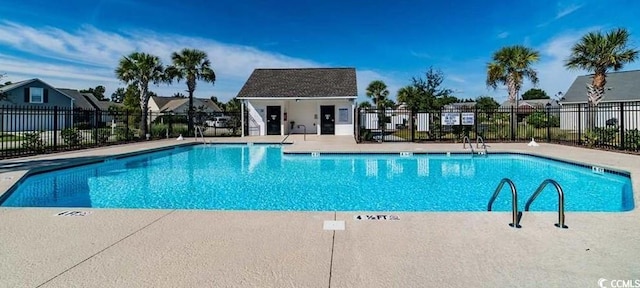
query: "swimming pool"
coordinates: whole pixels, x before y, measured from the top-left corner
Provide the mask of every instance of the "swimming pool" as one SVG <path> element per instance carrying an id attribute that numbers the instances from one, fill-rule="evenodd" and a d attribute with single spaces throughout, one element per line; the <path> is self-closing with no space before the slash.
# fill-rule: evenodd
<path id="1" fill-rule="evenodd" d="M 28 176 L 4 199 L 2 206 L 25 207 L 75 207 L 243 210 L 344 211 L 486 211 L 488 201 L 501 179 L 507 177 L 513 180 L 518 188 L 520 210 L 543 179 L 552 178 L 561 184 L 565 193 L 565 210 L 570 211 L 628 211 L 635 208 L 629 175 L 610 172 L 596 173 L 590 168 L 533 156 L 516 154 L 492 154 L 487 157 L 472 157 L 468 154 L 321 154 L 283 154 L 281 145 L 198 145 L 171 149 Z M 557 194 L 550 185 L 531 206 L 531 210 L 552 211 L 557 210 Z M 510 211 L 511 194 L 504 190 L 494 204 L 494 211 Z"/>

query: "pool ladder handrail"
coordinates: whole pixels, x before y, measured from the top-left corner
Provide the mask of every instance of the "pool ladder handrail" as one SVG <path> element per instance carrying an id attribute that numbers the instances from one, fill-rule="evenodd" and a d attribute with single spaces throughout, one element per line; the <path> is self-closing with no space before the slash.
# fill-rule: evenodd
<path id="1" fill-rule="evenodd" d="M 471 150 L 472 154 L 472 156 L 475 155 L 475 151 L 471 142 L 470 141 L 469 137 L 468 136 L 464 136 L 463 141 L 463 149 L 466 149 L 466 143 L 469 143 L 469 146 Z"/>
<path id="2" fill-rule="evenodd" d="M 203 143 L 206 144 L 207 144 L 206 140 L 204 136 L 202 128 L 199 126 L 195 126 L 196 130 L 196 142 L 198 139 L 198 132 L 199 132 L 202 138 Z"/>
<path id="3" fill-rule="evenodd" d="M 488 152 L 487 147 L 484 140 L 481 136 L 477 136 L 476 141 L 476 148 L 480 148 L 479 144 L 481 143 L 482 145 L 483 150 L 484 148 L 485 156 L 489 155 L 488 154 Z"/>
<path id="4" fill-rule="evenodd" d="M 558 223 L 555 224 L 556 227 L 565 229 L 569 227 L 565 225 L 564 202 L 564 193 L 562 188 L 556 180 L 550 179 L 546 179 L 539 185 L 537 189 L 525 204 L 525 211 L 529 211 L 530 206 L 532 203 L 544 189 L 548 184 L 552 184 L 555 187 L 558 194 Z"/>
<path id="5" fill-rule="evenodd" d="M 500 182 L 494 193 L 490 199 L 487 209 L 488 211 L 492 211 L 492 206 L 495 200 L 501 191 L 505 183 L 509 184 L 511 190 L 512 196 L 512 222 L 508 225 L 514 228 L 522 228 L 519 224 L 520 218 L 521 220 L 522 213 L 518 211 L 517 202 L 518 204 L 517 197 L 517 191 L 515 185 L 511 179 L 507 178 L 503 178 Z"/>

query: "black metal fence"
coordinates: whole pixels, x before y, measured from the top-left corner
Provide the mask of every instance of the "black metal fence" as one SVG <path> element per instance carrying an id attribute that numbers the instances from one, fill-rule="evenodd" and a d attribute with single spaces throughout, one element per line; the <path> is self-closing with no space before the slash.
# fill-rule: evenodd
<path id="1" fill-rule="evenodd" d="M 188 113 L 148 113 L 148 135 L 142 135 L 141 122 L 142 112 L 130 112 L 125 110 L 111 111 L 77 109 L 58 107 L 33 107 L 1 106 L 0 111 L 0 158 L 6 158 L 41 154 L 59 151 L 75 150 L 93 147 L 156 139 L 174 138 L 182 135 L 186 137 L 194 136 L 195 130 L 188 131 Z M 200 126 L 205 137 L 218 136 L 240 136 L 240 113 L 212 113 L 196 112 L 194 116 L 196 125 Z"/>
<path id="2" fill-rule="evenodd" d="M 538 107 L 525 105 L 518 108 L 512 107 L 493 109 L 482 109 L 475 107 L 467 107 L 452 109 L 445 108 L 431 111 L 416 111 L 396 109 L 377 110 L 373 109 L 357 109 L 356 114 L 356 141 L 361 142 L 419 142 L 426 141 L 459 142 L 466 136 L 473 140 L 480 136 L 486 141 L 503 142 L 531 141 L 532 138 L 540 142 L 549 142 L 639 152 L 640 148 L 640 102 L 618 102 L 616 103 L 604 103 L 592 108 L 585 104 L 566 104 L 555 106 L 544 106 Z"/>

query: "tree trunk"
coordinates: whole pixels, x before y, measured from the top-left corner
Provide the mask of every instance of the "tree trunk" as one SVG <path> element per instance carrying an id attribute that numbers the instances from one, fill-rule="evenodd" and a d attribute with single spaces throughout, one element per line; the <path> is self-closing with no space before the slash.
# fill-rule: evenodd
<path id="1" fill-rule="evenodd" d="M 195 88 L 195 79 L 188 79 L 187 82 L 189 97 L 188 118 L 188 131 L 190 135 L 194 135 L 194 137 L 197 137 L 194 130 L 194 118 L 195 116 L 193 104 L 193 96 Z"/>
<path id="2" fill-rule="evenodd" d="M 189 91 L 189 98 L 188 117 L 188 128 L 189 134 L 194 134 L 192 135 L 197 136 L 194 132 L 194 117 L 193 98 L 193 91 Z"/>
<path id="3" fill-rule="evenodd" d="M 514 78 L 515 77 L 508 76 L 507 81 L 508 98 L 513 108 L 511 112 L 510 119 L 510 125 L 512 134 L 511 136 L 511 140 L 514 141 L 518 139 L 518 109 L 519 111 L 518 102 L 518 86 Z"/>
<path id="4" fill-rule="evenodd" d="M 148 93 L 148 84 L 141 84 L 141 96 L 140 94 L 141 102 L 141 109 L 142 115 L 140 124 L 140 128 L 142 132 L 142 133 L 141 137 L 145 138 L 148 133 L 148 120 L 148 104 L 149 100 Z"/>
<path id="5" fill-rule="evenodd" d="M 599 87 L 594 84 L 587 85 L 588 103 L 588 109 L 586 121 L 586 130 L 593 130 L 596 128 L 597 108 L 598 104 L 603 100 L 604 96 L 604 91 L 605 91 L 604 87 Z M 599 80 L 601 84 L 604 80 Z M 595 79 L 594 77 L 594 82 L 596 82 Z"/>

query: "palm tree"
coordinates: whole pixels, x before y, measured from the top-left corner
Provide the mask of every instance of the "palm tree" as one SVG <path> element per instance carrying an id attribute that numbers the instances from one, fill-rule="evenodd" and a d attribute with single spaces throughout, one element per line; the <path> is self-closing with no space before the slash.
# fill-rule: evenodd
<path id="1" fill-rule="evenodd" d="M 538 83 L 537 72 L 530 66 L 539 60 L 539 52 L 521 45 L 515 45 L 502 48 L 494 53 L 492 60 L 487 67 L 487 73 L 486 86 L 496 89 L 499 84 L 507 86 L 508 98 L 512 106 L 515 106 L 517 111 L 517 105 L 518 95 L 525 78 L 530 80 L 535 85 Z M 517 112 L 512 113 L 511 118 L 512 132 L 513 130 L 512 139 L 514 140 L 517 133 Z"/>
<path id="2" fill-rule="evenodd" d="M 539 52 L 520 45 L 516 45 L 502 48 L 494 53 L 491 63 L 488 63 L 486 85 L 494 89 L 500 84 L 507 86 L 509 101 L 513 103 L 517 100 L 518 94 L 525 78 L 529 79 L 534 85 L 538 83 L 537 72 L 530 66 L 539 60 Z"/>
<path id="3" fill-rule="evenodd" d="M 420 92 L 418 88 L 412 85 L 409 85 L 399 89 L 397 93 L 397 103 L 405 103 L 407 106 L 407 108 L 413 111 L 423 108 L 424 107 L 420 107 Z"/>
<path id="4" fill-rule="evenodd" d="M 591 128 L 595 127 L 595 108 L 604 99 L 606 80 L 606 74 L 609 70 L 618 71 L 622 69 L 625 64 L 635 61 L 638 55 L 638 51 L 628 47 L 628 42 L 629 34 L 626 29 L 618 28 L 604 35 L 599 32 L 591 32 L 583 36 L 580 41 L 572 47 L 572 53 L 565 65 L 568 69 L 582 69 L 594 73 L 591 84 L 587 84 L 587 90 L 588 104 L 591 112 L 587 118 L 587 127 Z"/>
<path id="5" fill-rule="evenodd" d="M 377 80 L 373 80 L 366 89 L 366 95 L 372 99 L 374 104 L 376 105 L 377 109 L 382 109 L 386 99 L 389 94 L 386 84 L 383 81 Z"/>
<path id="6" fill-rule="evenodd" d="M 186 48 L 178 53 L 174 52 L 171 57 L 173 63 L 167 69 L 167 81 L 171 82 L 174 78 L 178 81 L 186 78 L 187 89 L 189 100 L 189 106 L 188 115 L 189 113 L 188 128 L 190 134 L 193 130 L 193 115 L 194 111 L 193 102 L 193 95 L 196 88 L 197 80 L 208 82 L 213 84 L 215 82 L 216 78 L 214 70 L 211 68 L 211 64 L 206 52 L 195 49 L 190 49 Z"/>
<path id="7" fill-rule="evenodd" d="M 375 80 L 370 83 L 366 89 L 366 95 L 370 98 L 372 98 L 373 102 L 376 106 L 377 111 L 378 115 L 378 125 L 379 129 L 383 131 L 385 124 L 387 121 L 385 106 L 387 102 L 387 98 L 389 94 L 386 84 L 382 81 L 378 80 Z M 381 134 L 384 135 L 384 132 Z"/>
<path id="8" fill-rule="evenodd" d="M 139 52 L 134 52 L 127 56 L 123 56 L 120 60 L 118 66 L 115 71 L 117 78 L 126 83 L 135 86 L 139 97 L 139 104 L 141 108 L 142 116 L 140 125 L 143 137 L 148 134 L 147 120 L 148 116 L 148 104 L 150 96 L 149 91 L 149 83 L 159 84 L 164 78 L 164 70 L 160 58 L 156 56 Z"/>

